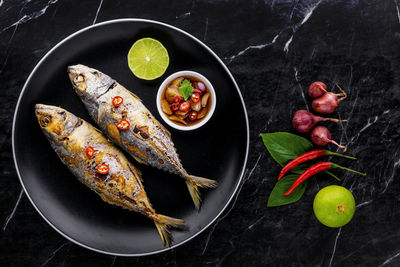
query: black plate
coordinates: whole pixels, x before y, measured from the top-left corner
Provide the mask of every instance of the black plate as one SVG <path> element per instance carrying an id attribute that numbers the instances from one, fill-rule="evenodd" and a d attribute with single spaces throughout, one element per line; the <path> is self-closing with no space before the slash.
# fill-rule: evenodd
<path id="1" fill-rule="evenodd" d="M 189 229 L 181 231 L 173 231 L 173 248 L 189 240 L 204 230 L 221 214 L 232 198 L 241 180 L 247 159 L 249 136 L 248 122 L 244 103 L 237 85 L 229 71 L 219 58 L 204 44 L 189 34 L 179 29 L 159 22 L 137 19 L 122 19 L 101 23 L 84 29 L 68 37 L 52 49 L 38 64 L 29 77 L 21 93 L 16 109 L 13 126 L 13 153 L 18 175 L 26 193 L 35 208 L 50 225 L 68 239 L 82 246 L 99 252 L 116 255 L 134 256 L 151 254 L 167 250 L 162 243 L 153 222 L 143 216 L 103 202 L 100 197 L 78 181 L 60 161 L 39 128 L 33 109 L 36 103 L 50 104 L 60 106 L 94 124 L 70 84 L 66 71 L 67 65 L 80 63 L 96 68 L 111 76 L 140 97 L 149 110 L 162 122 L 156 107 L 155 99 L 159 85 L 168 75 L 181 70 L 194 70 L 206 76 L 214 86 L 217 96 L 216 110 L 210 121 L 197 131 L 181 132 L 168 127 L 184 166 L 189 173 L 214 179 L 219 182 L 219 187 L 213 190 L 202 189 L 203 204 L 200 213 L 196 211 L 183 180 L 176 176 L 138 164 L 131 158 L 131 162 L 142 171 L 145 188 L 151 202 L 158 213 L 184 219 Z M 128 67 L 126 56 L 132 44 L 138 39 L 145 37 L 151 37 L 160 41 L 167 48 L 170 58 L 170 64 L 165 74 L 160 78 L 150 82 L 146 82 L 133 76 Z"/>

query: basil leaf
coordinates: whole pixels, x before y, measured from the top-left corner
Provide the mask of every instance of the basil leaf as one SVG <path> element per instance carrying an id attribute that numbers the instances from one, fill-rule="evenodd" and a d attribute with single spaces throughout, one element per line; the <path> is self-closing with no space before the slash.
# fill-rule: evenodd
<path id="1" fill-rule="evenodd" d="M 289 204 L 296 202 L 301 198 L 305 191 L 307 181 L 304 182 L 297 187 L 292 193 L 287 196 L 283 194 L 287 192 L 298 177 L 298 175 L 287 175 L 278 181 L 272 191 L 268 199 L 267 207 L 274 207 L 281 206 Z"/>
<path id="2" fill-rule="evenodd" d="M 297 135 L 286 132 L 277 132 L 273 133 L 265 133 L 261 134 L 264 144 L 274 160 L 280 165 L 283 166 L 290 161 L 305 153 L 313 148 L 313 145 L 306 139 Z"/>
<path id="3" fill-rule="evenodd" d="M 181 83 L 178 89 L 180 94 L 184 97 L 185 100 L 187 100 L 190 96 L 193 93 L 194 89 L 190 81 L 186 79 L 184 79 Z"/>

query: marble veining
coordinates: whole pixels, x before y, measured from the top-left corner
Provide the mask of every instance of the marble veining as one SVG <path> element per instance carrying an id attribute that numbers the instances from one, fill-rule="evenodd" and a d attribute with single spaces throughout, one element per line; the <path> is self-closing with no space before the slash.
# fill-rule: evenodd
<path id="1" fill-rule="evenodd" d="M 397 14 L 399 21 L 400 24 L 400 13 L 398 5 L 397 0 L 394 0 L 396 6 Z"/>
<path id="2" fill-rule="evenodd" d="M 64 243 L 53 251 L 47 259 L 45 260 L 41 266 L 42 267 L 47 266 L 49 262 L 53 259 L 56 254 L 66 246 L 71 244 L 70 242 L 66 242 Z"/>
<path id="3" fill-rule="evenodd" d="M 228 59 L 228 64 L 232 62 L 235 58 L 244 54 L 248 51 L 254 49 L 262 49 L 275 43 L 276 41 L 279 37 L 280 33 L 279 33 L 271 40 L 273 41 L 264 44 L 258 45 L 253 45 L 249 46 L 244 49 L 240 51 L 236 54 L 229 57 L 225 57 L 224 59 Z"/>
<path id="4" fill-rule="evenodd" d="M 14 207 L 11 212 L 9 216 L 8 215 L 4 223 L 3 227 L 3 231 L 6 231 L 6 229 L 10 221 L 13 217 L 16 211 L 22 197 L 24 193 L 23 189 L 21 187 L 21 190 L 18 197 Z"/>
<path id="5" fill-rule="evenodd" d="M 400 256 L 400 252 L 397 253 L 386 260 L 381 264 L 380 263 L 379 267 L 388 265 L 389 264 L 395 259 Z"/>
<path id="6" fill-rule="evenodd" d="M 327 266 L 331 266 L 335 255 L 337 243 L 341 232 L 342 228 L 339 228 L 339 229 L 335 238 L 335 240 L 332 253 L 331 257 L 329 261 L 329 265 Z"/>
<path id="7" fill-rule="evenodd" d="M 103 3 L 103 0 L 100 0 L 100 2 L 97 10 L 96 13 L 95 17 L 93 21 L 93 24 L 95 24 L 97 20 L 98 15 L 100 11 L 101 7 Z"/>
<path id="8" fill-rule="evenodd" d="M 32 1 L 29 0 L 23 0 L 21 6 L 22 6 L 20 10 L 19 16 L 20 18 L 15 22 L 10 25 L 3 28 L 0 32 L 1 33 L 13 27 L 26 22 L 30 20 L 35 19 L 43 15 L 47 10 L 50 6 L 58 2 L 58 0 L 51 0 L 46 3 L 45 6 L 38 10 L 32 11 L 34 12 L 23 13 L 27 7 L 28 3 Z M 3 3 L 1 1 L 0 8 Z"/>
<path id="9" fill-rule="evenodd" d="M 3 223 L 0 247 L 0 265 L 63 266 L 92 265 L 101 266 L 315 266 L 400 266 L 399 196 L 400 144 L 400 86 L 400 14 L 398 0 L 354 0 L 348 1 L 318 0 L 258 0 L 246 1 L 200 0 L 172 2 L 108 0 L 72 1 L 60 0 L 0 0 L 0 81 L 2 86 L 0 112 L 0 157 L 2 181 L 0 185 L 0 218 Z M 227 64 L 239 85 L 248 110 L 251 132 L 251 144 L 248 164 L 241 184 L 229 207 L 209 229 L 185 245 L 162 254 L 139 258 L 130 258 L 102 255 L 82 248 L 68 241 L 46 224 L 25 197 L 14 168 L 11 152 L 11 124 L 14 108 L 20 91 L 31 70 L 44 54 L 66 36 L 86 26 L 121 17 L 136 17 L 159 20 L 186 30 L 210 46 Z M 350 147 L 348 153 L 360 159 L 353 162 L 331 158 L 344 166 L 368 172 L 367 177 L 361 178 L 349 173 L 337 172 L 342 179 L 341 184 L 353 191 L 357 206 L 355 217 L 349 225 L 338 229 L 330 229 L 319 224 L 313 216 L 312 201 L 319 189 L 335 182 L 326 177 L 313 177 L 301 201 L 293 205 L 279 208 L 266 208 L 266 202 L 280 168 L 266 152 L 259 136 L 259 132 L 292 131 L 291 118 L 297 109 L 310 109 L 311 100 L 307 96 L 308 85 L 314 80 L 323 80 L 333 92 L 337 82 L 349 94 L 332 117 L 347 119 L 348 123 L 323 123 L 331 130 L 333 139 Z M 338 148 L 330 146 L 330 150 L 340 152 Z"/>

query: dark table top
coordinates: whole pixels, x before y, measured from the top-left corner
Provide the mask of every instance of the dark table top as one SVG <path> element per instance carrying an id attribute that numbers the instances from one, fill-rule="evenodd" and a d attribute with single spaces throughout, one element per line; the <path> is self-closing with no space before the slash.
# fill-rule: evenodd
<path id="1" fill-rule="evenodd" d="M 57 265 L 130 266 L 134 264 L 146 266 L 241 266 L 245 265 L 300 266 L 322 265 L 327 266 L 400 266 L 400 215 L 399 202 L 400 131 L 398 127 L 400 116 L 400 0 L 289 1 L 225 1 L 221 0 L 179 1 L 141 1 L 101 0 L 95 1 L 55 0 L 0 0 L 0 165 L 1 180 L 0 187 L 0 266 L 50 266 Z M 47 51 L 68 35 L 84 27 L 98 22 L 125 17 L 153 19 L 179 27 L 203 41 L 221 57 L 237 80 L 247 107 L 251 132 L 250 154 L 244 178 L 239 191 L 225 213 L 208 229 L 190 242 L 163 254 L 137 258 L 114 257 L 90 251 L 72 243 L 53 230 L 39 215 L 24 194 L 15 170 L 11 150 L 11 128 L 14 109 L 20 92 L 30 72 Z M 355 155 L 360 159 L 349 166 L 369 173 L 366 178 L 341 172 L 342 184 L 353 192 L 358 207 L 351 223 L 341 228 L 326 228 L 315 219 L 312 208 L 313 198 L 320 188 L 335 182 L 325 177 L 312 179 L 302 200 L 295 204 L 278 208 L 266 208 L 268 196 L 275 183 L 279 167 L 268 154 L 259 136 L 260 132 L 292 131 L 291 118 L 297 109 L 310 108 L 310 100 L 305 96 L 308 85 L 315 80 L 325 81 L 331 89 L 338 82 L 349 94 L 332 116 L 347 119 L 349 123 L 337 125 L 328 122 L 334 140 L 349 146 L 349 154 Z"/>

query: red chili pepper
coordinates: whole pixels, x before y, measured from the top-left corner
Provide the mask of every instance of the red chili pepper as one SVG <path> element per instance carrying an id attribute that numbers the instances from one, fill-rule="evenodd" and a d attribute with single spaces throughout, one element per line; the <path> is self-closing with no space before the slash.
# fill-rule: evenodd
<path id="1" fill-rule="evenodd" d="M 119 96 L 115 96 L 112 100 L 112 105 L 113 103 L 114 107 L 119 107 L 123 102 L 123 98 Z"/>
<path id="2" fill-rule="evenodd" d="M 194 103 L 198 103 L 200 100 L 200 95 L 197 93 L 193 93 L 191 96 L 191 101 Z"/>
<path id="3" fill-rule="evenodd" d="M 116 126 L 121 130 L 127 130 L 130 126 L 129 122 L 126 120 L 120 120 L 117 124 Z"/>
<path id="4" fill-rule="evenodd" d="M 197 118 L 198 114 L 196 111 L 191 111 L 193 112 L 190 112 L 189 116 L 189 120 L 193 121 Z"/>
<path id="5" fill-rule="evenodd" d="M 181 111 L 185 111 L 189 110 L 190 106 L 190 102 L 188 101 L 184 101 L 186 102 L 182 102 L 179 107 L 180 112 Z"/>
<path id="6" fill-rule="evenodd" d="M 177 111 L 178 110 L 180 105 L 178 104 L 180 103 L 173 103 L 171 106 L 172 111 Z"/>
<path id="7" fill-rule="evenodd" d="M 312 176 L 318 173 L 329 169 L 338 168 L 356 173 L 361 175 L 366 176 L 366 174 L 347 168 L 341 166 L 331 162 L 320 162 L 310 167 L 300 175 L 289 190 L 285 193 L 283 194 L 286 196 L 293 192 L 293 190 L 297 188 L 300 184 Z"/>
<path id="8" fill-rule="evenodd" d="M 198 89 L 194 89 L 193 92 L 195 93 L 199 93 L 197 94 L 202 95 L 202 91 L 201 91 Z"/>
<path id="9" fill-rule="evenodd" d="M 320 149 L 317 149 L 310 151 L 298 157 L 291 161 L 286 165 L 284 167 L 281 171 L 279 175 L 278 180 L 280 180 L 287 172 L 295 167 L 300 164 L 326 155 L 333 155 L 351 159 L 356 159 L 356 158 L 349 156 L 337 153 L 327 150 Z"/>
<path id="10" fill-rule="evenodd" d="M 105 173 L 106 175 L 109 171 L 109 166 L 106 164 L 102 164 L 97 167 L 97 172 L 104 175 Z"/>
<path id="11" fill-rule="evenodd" d="M 175 98 L 173 99 L 175 103 L 180 103 L 182 99 L 180 96 L 177 95 L 173 97 Z"/>
<path id="12" fill-rule="evenodd" d="M 86 149 L 86 154 L 89 158 L 93 157 L 95 151 L 93 147 L 92 146 L 88 146 Z"/>

